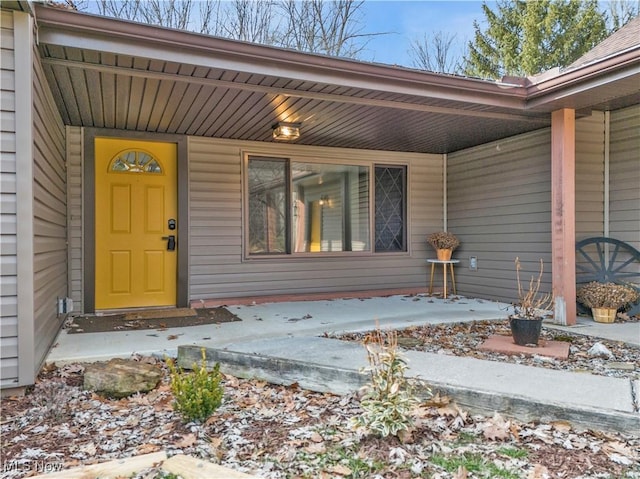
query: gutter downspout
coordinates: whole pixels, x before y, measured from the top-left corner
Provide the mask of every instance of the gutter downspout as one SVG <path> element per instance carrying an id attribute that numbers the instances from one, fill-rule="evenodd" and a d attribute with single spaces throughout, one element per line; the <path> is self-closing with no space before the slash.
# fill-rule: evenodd
<path id="1" fill-rule="evenodd" d="M 604 237 L 609 237 L 610 233 L 610 111 L 605 111 L 604 116 L 604 190 L 603 233 Z M 607 249 L 605 252 L 608 258 L 608 244 L 604 244 Z"/>
<path id="2" fill-rule="evenodd" d="M 448 202 L 447 197 L 448 199 L 447 182 L 447 172 L 448 154 L 444 153 L 443 156 L 443 230 L 447 232 L 448 226 L 448 217 L 447 213 L 448 209 Z"/>

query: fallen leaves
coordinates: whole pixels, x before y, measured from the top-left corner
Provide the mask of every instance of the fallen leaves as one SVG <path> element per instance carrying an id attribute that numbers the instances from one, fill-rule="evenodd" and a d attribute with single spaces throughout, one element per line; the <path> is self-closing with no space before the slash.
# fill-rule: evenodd
<path id="1" fill-rule="evenodd" d="M 97 448 L 93 442 L 88 442 L 88 443 L 80 445 L 78 449 L 79 452 L 87 455 L 88 456 L 95 456 L 97 452 Z"/>
<path id="2" fill-rule="evenodd" d="M 576 432 L 567 421 L 524 424 L 496 414 L 492 417 L 473 416 L 444 394 L 437 393 L 415 409 L 415 427 L 400 438 L 379 439 L 349 428 L 349 419 L 361 413 L 356 395 L 337 396 L 306 391 L 297 385 L 277 386 L 261 381 L 249 381 L 230 376 L 224 376 L 225 396 L 222 406 L 203 424 L 184 424 L 172 408 L 173 399 L 166 377 L 159 387 L 147 394 L 137 394 L 126 399 L 110 400 L 54 381 L 81 384 L 81 365 L 69 365 L 61 368 L 49 368 L 49 378 L 26 397 L 3 399 L 2 434 L 3 460 L 58 460 L 68 467 L 160 451 L 172 454 L 179 451 L 264 478 L 303 477 L 332 478 L 364 477 L 466 479 L 492 476 L 486 469 L 483 477 L 467 464 L 446 468 L 435 464 L 434 455 L 450 458 L 480 456 L 488 464 L 498 464 L 517 477 L 536 479 L 583 477 L 605 477 L 605 473 L 622 475 L 637 466 L 640 438 L 610 433 Z M 64 405 L 50 402 L 51 391 L 64 398 Z M 24 474 L 6 474 L 7 479 L 23 478 Z M 513 458 L 505 449 L 522 453 Z M 138 357 L 139 361 L 154 361 L 153 357 Z"/>
<path id="3" fill-rule="evenodd" d="M 509 355 L 487 351 L 482 351 L 477 348 L 491 335 L 512 335 L 507 321 L 480 321 L 413 326 L 398 331 L 398 344 L 405 349 L 411 349 L 433 353 L 472 357 L 491 361 L 508 362 L 549 369 L 574 370 L 612 377 L 636 378 L 636 373 L 640 365 L 640 348 L 629 346 L 622 342 L 590 338 L 589 336 L 544 329 L 541 336 L 542 341 L 554 340 L 570 342 L 571 352 L 567 360 L 558 360 L 537 355 Z M 587 353 L 598 342 L 612 355 L 612 360 L 606 360 L 596 357 L 592 357 Z M 362 341 L 369 332 L 360 332 L 326 336 L 351 341 Z M 629 364 L 629 371 L 615 365 Z"/>
<path id="4" fill-rule="evenodd" d="M 328 471 L 329 472 L 333 474 L 336 474 L 340 476 L 348 476 L 352 474 L 353 472 L 349 467 L 342 465 L 338 464 L 330 468 Z"/>
<path id="5" fill-rule="evenodd" d="M 468 471 L 465 467 L 461 465 L 456 472 L 453 477 L 453 479 L 467 479 L 468 475 Z"/>
<path id="6" fill-rule="evenodd" d="M 187 448 L 192 446 L 197 442 L 197 438 L 195 434 L 191 433 L 184 436 L 178 441 L 175 443 L 176 447 L 181 448 L 179 449 Z"/>
<path id="7" fill-rule="evenodd" d="M 548 471 L 546 467 L 539 464 L 535 464 L 533 468 L 530 472 L 527 477 L 527 479 L 550 479 L 551 476 L 550 476 Z"/>
<path id="8" fill-rule="evenodd" d="M 631 465 L 639 459 L 639 452 L 633 450 L 626 445 L 618 441 L 613 441 L 605 444 L 602 447 L 603 452 L 607 454 L 612 461 L 618 464 L 627 465 Z"/>
<path id="9" fill-rule="evenodd" d="M 496 412 L 493 417 L 486 422 L 482 427 L 482 430 L 484 438 L 493 441 L 501 441 L 510 439 L 511 435 L 511 431 L 510 429 L 511 423 L 503 418 L 500 414 Z"/>

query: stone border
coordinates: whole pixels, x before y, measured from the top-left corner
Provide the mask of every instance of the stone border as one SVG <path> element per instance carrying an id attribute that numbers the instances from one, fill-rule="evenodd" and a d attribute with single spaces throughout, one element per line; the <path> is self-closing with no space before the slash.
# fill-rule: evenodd
<path id="1" fill-rule="evenodd" d="M 167 458 L 166 452 L 157 452 L 128 458 L 114 460 L 102 463 L 87 465 L 31 477 L 31 479 L 55 479 L 59 478 L 70 479 L 91 479 L 95 478 L 106 479 L 120 477 L 129 477 L 143 469 L 159 466 L 162 471 L 179 475 L 184 479 L 259 479 L 256 477 L 186 455 L 180 454 Z"/>

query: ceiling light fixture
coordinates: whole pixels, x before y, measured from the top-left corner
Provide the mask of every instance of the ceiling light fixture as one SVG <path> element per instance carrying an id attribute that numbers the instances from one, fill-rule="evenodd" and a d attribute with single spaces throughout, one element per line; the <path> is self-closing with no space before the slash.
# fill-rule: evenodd
<path id="1" fill-rule="evenodd" d="M 272 126 L 273 130 L 273 138 L 277 140 L 291 141 L 296 139 L 300 137 L 300 123 L 292 123 L 278 122 Z"/>

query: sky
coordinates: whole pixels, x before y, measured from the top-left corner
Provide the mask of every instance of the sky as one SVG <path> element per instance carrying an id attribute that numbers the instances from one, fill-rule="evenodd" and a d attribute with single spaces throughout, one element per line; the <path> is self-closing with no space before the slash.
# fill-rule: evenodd
<path id="1" fill-rule="evenodd" d="M 361 33 L 388 33 L 370 38 L 365 49 L 359 58 L 361 60 L 412 67 L 412 61 L 409 53 L 411 41 L 439 31 L 446 32 L 450 35 L 456 34 L 455 42 L 462 48 L 473 36 L 473 19 L 483 22 L 482 0 L 365 0 L 360 10 Z M 86 5 L 86 10 L 92 13 L 98 13 L 97 0 L 79 0 Z M 486 0 L 493 10 L 496 0 Z"/>
<path id="2" fill-rule="evenodd" d="M 484 18 L 481 0 L 365 0 L 362 7 L 363 19 L 363 29 L 360 33 L 391 32 L 387 35 L 372 37 L 369 41 L 361 59 L 369 61 L 407 66 L 413 66 L 409 51 L 412 40 L 421 40 L 425 34 L 430 36 L 435 32 L 441 31 L 449 35 L 456 35 L 455 42 L 461 47 L 474 37 L 473 21 L 477 20 L 482 26 Z M 492 2 L 487 2 L 491 9 L 495 9 Z"/>

